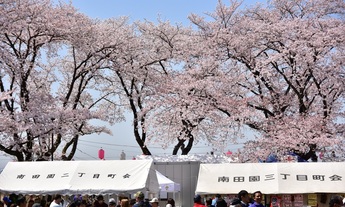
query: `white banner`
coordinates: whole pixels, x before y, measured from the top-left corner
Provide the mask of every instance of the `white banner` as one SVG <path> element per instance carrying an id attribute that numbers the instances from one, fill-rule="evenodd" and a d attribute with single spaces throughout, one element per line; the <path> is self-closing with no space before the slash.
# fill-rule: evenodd
<path id="1" fill-rule="evenodd" d="M 345 163 L 341 162 L 325 163 L 318 163 L 240 163 L 218 164 L 201 164 L 200 167 L 197 185 L 196 189 L 196 193 L 201 194 L 214 194 L 218 193 L 223 194 L 236 194 L 241 190 L 246 190 L 251 193 L 252 193 L 258 190 L 265 194 L 288 194 L 311 193 L 345 193 Z"/>
<path id="2" fill-rule="evenodd" d="M 106 194 L 131 193 L 141 190 L 145 192 L 148 191 L 156 193 L 160 190 L 155 170 L 152 161 L 148 160 L 114 160 L 112 161 L 75 161 L 31 162 L 9 162 L 0 175 L 0 191 L 8 193 L 37 194 L 52 194 L 56 193 L 65 194 Z"/>

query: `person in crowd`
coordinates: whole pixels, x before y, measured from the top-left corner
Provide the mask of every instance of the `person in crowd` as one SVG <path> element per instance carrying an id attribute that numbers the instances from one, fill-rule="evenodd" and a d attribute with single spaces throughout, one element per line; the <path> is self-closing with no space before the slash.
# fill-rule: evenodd
<path id="1" fill-rule="evenodd" d="M 159 207 L 159 202 L 158 198 L 152 198 L 152 200 L 148 202 L 150 203 L 152 207 Z"/>
<path id="2" fill-rule="evenodd" d="M 119 199 L 117 203 L 116 207 L 121 207 L 121 200 L 126 200 L 127 199 L 128 200 L 128 204 L 129 206 L 129 202 L 128 198 L 120 198 Z"/>
<path id="3" fill-rule="evenodd" d="M 136 199 L 130 199 L 129 203 L 130 205 L 130 207 L 133 207 L 136 202 Z"/>
<path id="4" fill-rule="evenodd" d="M 342 207 L 344 205 L 343 200 L 343 198 L 341 196 L 337 195 L 333 196 L 332 196 L 329 203 L 329 207 Z"/>
<path id="5" fill-rule="evenodd" d="M 117 206 L 116 201 L 114 198 L 110 198 L 108 204 L 109 207 L 116 207 Z"/>
<path id="6" fill-rule="evenodd" d="M 16 204 L 17 202 L 17 207 L 26 207 L 27 205 L 27 204 L 25 196 L 21 195 L 19 195 L 17 199 L 17 200 Z"/>
<path id="7" fill-rule="evenodd" d="M 175 207 L 175 202 L 173 198 L 168 198 L 167 201 L 166 207 Z"/>
<path id="8" fill-rule="evenodd" d="M 149 199 L 145 198 L 144 201 L 144 207 L 152 207 L 149 201 L 151 201 Z"/>
<path id="9" fill-rule="evenodd" d="M 193 207 L 206 207 L 206 206 L 202 204 L 202 200 L 200 195 L 198 194 L 197 193 L 194 197 L 194 203 Z"/>
<path id="10" fill-rule="evenodd" d="M 47 198 L 42 198 L 41 201 L 41 206 L 44 207 L 49 207 L 50 205 L 50 201 L 48 204 Z"/>
<path id="11" fill-rule="evenodd" d="M 77 200 L 76 200 L 68 205 L 70 206 L 68 207 L 87 207 L 87 202 L 85 200 L 81 200 L 79 199 Z"/>
<path id="12" fill-rule="evenodd" d="M 136 203 L 132 206 L 135 207 L 140 207 L 144 206 L 144 194 L 140 191 L 138 191 L 134 196 L 136 200 Z"/>
<path id="13" fill-rule="evenodd" d="M 209 207 L 216 207 L 213 205 L 212 204 L 213 199 L 212 198 L 208 198 L 206 201 L 206 206 Z"/>
<path id="14" fill-rule="evenodd" d="M 42 198 L 41 201 L 40 205 L 41 203 L 41 207 L 48 207 L 47 200 L 44 198 Z"/>
<path id="15" fill-rule="evenodd" d="M 6 196 L 3 198 L 4 204 L 5 207 L 10 207 L 12 203 L 12 201 L 9 197 Z"/>
<path id="16" fill-rule="evenodd" d="M 78 194 L 73 196 L 73 200 L 68 200 L 65 202 L 63 203 L 67 203 L 65 205 L 69 207 L 73 206 L 71 207 L 77 206 L 75 207 L 80 207 L 82 199 L 82 196 L 79 194 Z"/>
<path id="17" fill-rule="evenodd" d="M 130 203 L 128 199 L 121 199 L 120 204 L 121 207 L 130 207 Z"/>
<path id="18" fill-rule="evenodd" d="M 136 203 L 132 206 L 135 207 L 151 207 L 151 206 L 148 201 L 145 200 L 145 198 L 144 194 L 140 191 L 138 191 L 135 195 Z"/>
<path id="19" fill-rule="evenodd" d="M 62 196 L 60 194 L 56 194 L 54 197 L 53 201 L 51 202 L 50 207 L 62 207 Z"/>
<path id="20" fill-rule="evenodd" d="M 253 193 L 253 197 L 254 201 L 253 203 L 248 206 L 250 207 L 263 207 L 265 206 L 261 203 L 262 201 L 262 195 L 261 191 L 257 191 Z"/>
<path id="21" fill-rule="evenodd" d="M 27 207 L 32 207 L 34 203 L 34 200 L 30 199 L 27 204 Z"/>
<path id="22" fill-rule="evenodd" d="M 36 197 L 34 200 L 34 205 L 33 203 L 32 207 L 41 207 L 41 201 L 40 197 Z"/>
<path id="23" fill-rule="evenodd" d="M 102 195 L 98 195 L 96 201 L 94 203 L 94 207 L 108 207 L 108 203 L 107 205 L 104 201 L 104 197 Z"/>
<path id="24" fill-rule="evenodd" d="M 87 203 L 86 200 L 81 200 L 79 199 L 74 201 L 68 206 L 71 207 L 87 207 Z"/>
<path id="25" fill-rule="evenodd" d="M 215 198 L 212 200 L 212 205 L 215 206 L 216 206 L 218 198 L 222 197 L 221 196 L 220 194 L 216 194 Z"/>
<path id="26" fill-rule="evenodd" d="M 250 199 L 249 194 L 246 190 L 242 190 L 238 193 L 238 197 L 241 202 L 241 206 L 244 207 L 248 207 L 249 205 Z"/>
<path id="27" fill-rule="evenodd" d="M 217 199 L 216 206 L 219 207 L 227 207 L 227 203 L 226 202 L 222 197 L 220 197 Z"/>
<path id="28" fill-rule="evenodd" d="M 241 207 L 242 205 L 241 206 L 241 201 L 237 198 L 233 198 L 235 199 L 232 199 L 230 203 L 230 207 Z"/>

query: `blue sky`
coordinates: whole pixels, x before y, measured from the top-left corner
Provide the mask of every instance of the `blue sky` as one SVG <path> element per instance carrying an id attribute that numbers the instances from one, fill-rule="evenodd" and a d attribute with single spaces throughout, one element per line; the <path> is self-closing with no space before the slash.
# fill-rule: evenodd
<path id="1" fill-rule="evenodd" d="M 185 25 L 189 25 L 189 21 L 187 17 L 192 13 L 202 15 L 206 12 L 211 12 L 215 10 L 218 0 L 141 0 L 73 0 L 72 4 L 81 12 L 92 18 L 104 19 L 123 16 L 128 16 L 131 22 L 139 20 L 143 20 L 156 21 L 158 17 L 163 20 L 168 20 L 172 23 L 181 23 Z M 127 159 L 131 159 L 133 156 L 141 154 L 140 149 L 135 141 L 130 122 L 131 121 L 117 124 L 110 129 L 113 131 L 113 136 L 105 135 L 106 134 L 88 136 L 81 138 L 75 158 L 77 160 L 97 159 L 98 155 L 98 150 L 102 147 L 105 151 L 105 158 L 109 160 L 112 159 L 119 159 L 122 149 L 126 153 Z M 203 143 L 201 143 L 193 147 L 191 154 L 196 153 L 205 154 L 213 149 Z M 166 150 L 162 150 L 160 146 L 149 146 L 151 153 L 156 155 L 171 154 L 173 146 Z M 244 0 L 241 8 L 256 4 L 258 2 L 265 3 L 265 0 L 258 1 L 248 0 Z M 5 166 L 9 158 L 0 154 L 0 170 Z M 232 145 L 225 148 L 234 151 L 241 147 L 241 145 Z M 228 5 L 230 1 L 223 1 Z M 64 0 L 66 3 L 70 0 Z M 128 119 L 131 119 L 129 115 Z"/>
<path id="2" fill-rule="evenodd" d="M 98 18 L 102 19 L 123 16 L 130 16 L 131 21 L 142 20 L 146 19 L 151 21 L 155 21 L 159 15 L 164 20 L 168 20 L 172 23 L 178 23 L 189 24 L 187 17 L 190 13 L 201 14 L 205 12 L 213 12 L 219 0 L 96 0 L 73 0 L 72 3 L 80 12 L 84 13 L 93 18 Z M 264 0 L 257 1 L 251 0 L 243 0 L 242 6 L 245 7 L 256 4 L 258 2 L 267 2 Z M 222 1 L 227 5 L 229 5 L 229 0 Z M 63 1 L 67 2 L 70 0 L 65 0 Z"/>

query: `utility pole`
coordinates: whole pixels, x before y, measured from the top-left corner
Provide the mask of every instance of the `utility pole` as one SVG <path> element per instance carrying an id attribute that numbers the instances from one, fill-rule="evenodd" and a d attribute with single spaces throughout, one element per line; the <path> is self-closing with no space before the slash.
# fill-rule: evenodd
<path id="1" fill-rule="evenodd" d="M 51 161 L 53 161 L 53 139 L 54 135 L 55 134 L 51 133 Z"/>

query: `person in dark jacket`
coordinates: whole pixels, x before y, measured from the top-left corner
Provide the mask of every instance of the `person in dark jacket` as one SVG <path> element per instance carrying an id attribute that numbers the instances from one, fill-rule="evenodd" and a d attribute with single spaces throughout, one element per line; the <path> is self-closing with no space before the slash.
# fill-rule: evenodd
<path id="1" fill-rule="evenodd" d="M 216 207 L 227 207 L 227 205 L 226 201 L 222 198 L 218 198 L 217 202 L 216 203 Z"/>
<path id="2" fill-rule="evenodd" d="M 146 200 L 144 195 L 143 192 L 139 191 L 135 194 L 136 202 L 133 206 L 134 207 L 151 207 L 151 206 L 149 202 L 149 200 Z"/>
<path id="3" fill-rule="evenodd" d="M 329 203 L 329 207 L 342 207 L 344 205 L 343 202 L 343 198 L 341 196 L 337 195 L 336 195 L 332 197 L 331 198 Z"/>
<path id="4" fill-rule="evenodd" d="M 198 194 L 197 193 L 194 197 L 194 203 L 193 207 L 206 207 L 206 206 L 202 204 L 202 199 L 200 195 Z"/>
<path id="5" fill-rule="evenodd" d="M 212 198 L 208 198 L 206 201 L 206 206 L 209 207 L 214 207 L 216 206 L 212 205 L 212 201 L 213 199 Z"/>
<path id="6" fill-rule="evenodd" d="M 98 195 L 97 198 L 97 199 L 94 203 L 94 207 L 108 207 L 108 203 L 107 205 L 104 201 L 104 197 L 102 195 Z"/>
<path id="7" fill-rule="evenodd" d="M 242 190 L 238 193 L 238 197 L 241 202 L 241 206 L 244 207 L 249 207 L 250 197 L 249 198 L 249 194 L 246 190 Z"/>

